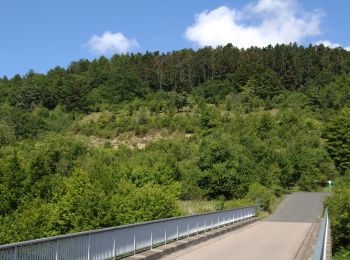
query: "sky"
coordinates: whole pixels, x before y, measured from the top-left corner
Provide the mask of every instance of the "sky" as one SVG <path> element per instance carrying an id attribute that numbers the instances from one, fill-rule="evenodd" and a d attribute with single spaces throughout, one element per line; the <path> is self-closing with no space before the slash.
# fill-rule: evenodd
<path id="1" fill-rule="evenodd" d="M 16 74 L 25 75 L 30 69 L 41 74 L 56 66 L 67 67 L 73 60 L 98 58 L 103 55 L 109 57 L 117 53 L 156 51 L 166 52 L 186 48 L 197 49 L 204 46 L 216 46 L 230 43 L 240 48 L 247 48 L 251 46 L 263 47 L 269 44 L 296 42 L 301 45 L 318 44 L 322 43 L 333 48 L 340 46 L 350 50 L 349 24 L 350 20 L 348 13 L 350 6 L 350 0 L 206 0 L 62 0 L 31 0 L 0 0 L 0 77 L 5 76 L 12 77 Z"/>

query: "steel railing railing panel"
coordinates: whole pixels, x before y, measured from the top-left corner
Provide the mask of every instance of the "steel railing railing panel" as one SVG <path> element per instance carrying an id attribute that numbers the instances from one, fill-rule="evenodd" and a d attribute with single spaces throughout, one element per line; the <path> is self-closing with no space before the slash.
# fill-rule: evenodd
<path id="1" fill-rule="evenodd" d="M 134 229 L 135 241 L 135 250 L 144 249 L 142 248 L 147 248 L 151 247 L 151 228 L 152 224 L 145 224 L 147 225 L 142 225 L 136 226 L 138 227 Z"/>
<path id="2" fill-rule="evenodd" d="M 178 227 L 179 238 L 183 237 L 187 237 L 189 234 L 189 224 L 188 220 L 184 219 L 179 219 L 178 224 L 177 223 Z"/>
<path id="3" fill-rule="evenodd" d="M 206 229 L 206 218 L 204 216 L 200 216 L 198 220 L 198 232 L 204 232 Z"/>
<path id="4" fill-rule="evenodd" d="M 208 219 L 208 223 L 211 223 L 209 225 L 211 229 L 214 229 L 215 225 L 214 218 L 213 219 L 214 215 L 213 213 L 211 217 L 209 214 Z"/>
<path id="5" fill-rule="evenodd" d="M 91 234 L 90 241 L 90 259 L 93 259 L 100 260 L 114 257 L 114 251 L 115 243 L 114 236 L 115 238 L 115 233 L 112 229 L 112 231 L 108 231 L 104 232 Z"/>
<path id="6" fill-rule="evenodd" d="M 135 224 L 77 233 L 10 244 L 0 246 L 0 260 L 10 260 L 14 259 L 19 260 L 33 259 L 37 260 L 46 259 L 50 260 L 87 259 L 108 259 L 136 252 L 136 251 L 151 248 L 155 246 L 200 233 L 212 230 L 222 226 L 255 216 L 255 207 L 240 208 L 203 214 L 159 220 Z"/>
<path id="7" fill-rule="evenodd" d="M 5 250 L 7 251 L 3 250 L 5 251 L 0 251 L 0 259 L 6 260 L 10 260 L 11 258 L 11 251 L 13 250 Z"/>
<path id="8" fill-rule="evenodd" d="M 165 227 L 165 223 L 161 222 L 154 222 L 156 223 L 152 223 L 152 246 L 155 245 L 161 244 L 165 242 L 165 230 L 164 232 Z"/>
<path id="9" fill-rule="evenodd" d="M 75 237 L 70 237 L 65 239 L 61 239 L 57 240 L 58 246 L 57 244 L 58 252 L 58 259 L 62 260 L 75 259 L 79 260 L 88 259 L 89 257 L 89 253 L 90 235 L 88 234 L 84 235 Z"/>
<path id="10" fill-rule="evenodd" d="M 116 256 L 122 255 L 131 252 L 133 252 L 135 248 L 134 247 L 134 227 L 131 228 L 119 229 L 116 230 L 115 238 L 116 250 L 115 248 L 116 254 Z"/>
<path id="11" fill-rule="evenodd" d="M 174 220 L 170 220 L 166 222 L 165 225 L 166 236 L 167 240 L 176 240 L 178 238 L 177 235 L 177 222 Z"/>
<path id="12" fill-rule="evenodd" d="M 49 242 L 44 242 L 39 244 L 27 245 L 17 247 L 15 255 L 16 255 L 16 260 L 29 259 L 39 259 L 37 260 L 45 259 L 55 259 L 56 246 L 56 242 L 54 241 L 47 241 Z"/>
<path id="13" fill-rule="evenodd" d="M 191 217 L 188 222 L 189 224 L 189 234 L 196 234 L 197 230 L 197 221 L 196 221 L 198 216 L 194 216 L 196 217 Z"/>

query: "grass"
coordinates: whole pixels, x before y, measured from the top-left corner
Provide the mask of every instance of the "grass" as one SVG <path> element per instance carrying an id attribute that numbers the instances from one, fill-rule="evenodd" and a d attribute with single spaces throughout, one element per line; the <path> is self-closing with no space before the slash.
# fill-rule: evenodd
<path id="1" fill-rule="evenodd" d="M 242 207 L 254 205 L 250 200 L 244 199 L 237 199 L 235 200 L 230 200 L 226 201 L 220 200 L 196 200 L 182 201 L 178 201 L 178 205 L 181 211 L 182 215 L 189 215 L 205 213 L 215 211 L 233 208 L 237 208 Z"/>
<path id="2" fill-rule="evenodd" d="M 178 205 L 181 211 L 182 216 L 183 215 L 190 215 L 204 213 L 214 211 L 218 210 L 217 209 L 218 201 L 214 200 L 209 201 L 205 200 L 190 200 L 188 201 L 178 201 Z"/>

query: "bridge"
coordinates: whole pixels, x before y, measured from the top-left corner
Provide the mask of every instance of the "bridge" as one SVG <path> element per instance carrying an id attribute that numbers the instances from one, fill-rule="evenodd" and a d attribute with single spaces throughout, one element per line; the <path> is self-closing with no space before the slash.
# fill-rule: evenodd
<path id="1" fill-rule="evenodd" d="M 323 201 L 327 193 L 312 193 L 300 192 L 287 195 L 274 214 L 267 218 L 257 221 L 255 207 L 246 207 L 190 216 L 173 218 L 77 233 L 10 244 L 0 246 L 0 259 L 8 260 L 27 259 L 50 259 L 54 260 L 63 259 L 111 259 L 127 257 L 129 259 L 236 259 L 307 259 L 313 256 L 313 259 L 330 259 L 328 235 L 329 226 L 327 213 L 320 224 L 319 217 L 323 210 Z"/>

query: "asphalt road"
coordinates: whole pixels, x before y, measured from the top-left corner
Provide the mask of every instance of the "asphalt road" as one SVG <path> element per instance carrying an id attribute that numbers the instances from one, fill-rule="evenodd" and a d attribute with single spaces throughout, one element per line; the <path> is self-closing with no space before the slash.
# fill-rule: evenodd
<path id="1" fill-rule="evenodd" d="M 294 193 L 287 196 L 280 205 L 273 215 L 272 215 L 265 221 L 284 222 L 300 222 L 311 223 L 315 221 L 322 211 L 323 207 L 323 199 L 330 193 L 320 192 L 297 192 L 299 193 Z"/>
<path id="2" fill-rule="evenodd" d="M 322 205 L 324 198 L 329 193 L 315 193 L 301 192 L 291 194 L 286 197 L 273 215 L 266 219 L 247 226 L 227 234 L 174 253 L 165 257 L 164 259 L 196 260 L 197 259 L 223 260 L 227 259 L 252 260 L 266 259 L 271 260 L 275 259 L 278 260 L 296 259 L 296 255 L 300 255 L 300 248 L 305 248 L 305 246 L 301 247 L 310 230 L 312 225 L 319 217 L 322 211 Z"/>

